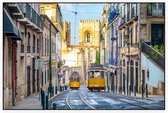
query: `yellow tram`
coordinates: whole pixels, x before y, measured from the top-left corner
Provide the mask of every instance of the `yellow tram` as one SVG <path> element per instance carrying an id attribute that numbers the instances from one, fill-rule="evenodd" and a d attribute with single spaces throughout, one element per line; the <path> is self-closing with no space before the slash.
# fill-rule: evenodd
<path id="1" fill-rule="evenodd" d="M 80 85 L 80 76 L 78 72 L 75 71 L 71 73 L 73 74 L 70 75 L 69 81 L 70 79 L 69 85 L 71 89 L 79 89 Z"/>
<path id="2" fill-rule="evenodd" d="M 95 90 L 99 90 L 97 91 L 104 90 L 105 90 L 105 79 L 104 75 L 106 70 L 103 66 L 104 65 L 91 64 L 91 65 L 88 69 L 88 75 L 87 79 L 88 77 L 87 85 L 88 89 L 92 91 Z"/>

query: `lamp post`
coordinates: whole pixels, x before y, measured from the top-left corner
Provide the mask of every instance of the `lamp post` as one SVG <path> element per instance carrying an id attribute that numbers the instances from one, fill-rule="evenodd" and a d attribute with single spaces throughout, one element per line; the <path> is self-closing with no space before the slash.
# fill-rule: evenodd
<path id="1" fill-rule="evenodd" d="M 51 36 L 51 22 L 50 25 L 50 48 L 49 61 L 49 72 L 50 76 L 49 83 L 49 87 L 50 99 L 53 95 L 52 84 L 52 70 L 51 57 L 52 51 L 51 53 L 52 49 Z"/>

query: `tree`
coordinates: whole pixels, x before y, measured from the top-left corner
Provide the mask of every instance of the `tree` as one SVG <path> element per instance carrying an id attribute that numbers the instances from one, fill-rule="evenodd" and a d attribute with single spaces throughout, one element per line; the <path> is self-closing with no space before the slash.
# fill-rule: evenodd
<path id="1" fill-rule="evenodd" d="M 96 64 L 100 64 L 100 51 L 97 51 L 96 54 Z"/>

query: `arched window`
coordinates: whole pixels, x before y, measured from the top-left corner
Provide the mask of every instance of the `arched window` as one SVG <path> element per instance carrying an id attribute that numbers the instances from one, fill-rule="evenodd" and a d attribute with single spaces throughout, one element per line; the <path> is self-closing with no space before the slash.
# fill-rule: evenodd
<path id="1" fill-rule="evenodd" d="M 33 35 L 33 53 L 35 53 L 35 46 L 36 40 L 35 39 L 35 35 Z"/>
<path id="2" fill-rule="evenodd" d="M 130 62 L 130 66 L 131 64 L 133 67 L 134 63 L 132 59 Z"/>
<path id="3" fill-rule="evenodd" d="M 30 40 L 31 36 L 29 32 L 28 32 L 27 45 L 27 53 L 30 53 Z"/>
<path id="4" fill-rule="evenodd" d="M 125 58 L 123 61 L 123 66 L 125 66 Z"/>
<path id="5" fill-rule="evenodd" d="M 90 42 L 90 33 L 87 33 L 87 37 L 85 38 L 87 38 L 87 42 Z"/>
<path id="6" fill-rule="evenodd" d="M 27 46 L 30 46 L 30 38 L 31 36 L 29 32 L 28 33 L 28 41 L 26 42 L 28 42 Z"/>

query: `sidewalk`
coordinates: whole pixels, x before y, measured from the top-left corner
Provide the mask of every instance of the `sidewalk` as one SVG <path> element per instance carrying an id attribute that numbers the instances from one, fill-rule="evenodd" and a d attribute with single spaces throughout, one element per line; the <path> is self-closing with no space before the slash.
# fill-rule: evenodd
<path id="1" fill-rule="evenodd" d="M 36 95 L 31 95 L 30 97 L 26 98 L 23 99 L 17 102 L 16 102 L 15 106 L 10 107 L 9 110 L 23 110 L 21 109 L 26 110 L 42 110 L 41 100 L 39 100 L 39 94 L 34 94 Z M 51 98 L 49 98 L 49 102 L 50 101 L 56 97 L 56 96 L 60 95 L 65 92 L 66 94 L 66 91 L 69 91 L 67 90 L 61 92 L 58 91 L 58 94 L 57 94 Z"/>
<path id="2" fill-rule="evenodd" d="M 148 96 L 147 98 L 145 94 L 144 93 L 144 98 L 142 98 L 142 94 L 137 94 L 137 92 L 135 97 L 133 93 L 130 94 L 132 95 L 127 95 L 130 97 L 139 98 L 153 101 L 158 102 L 164 102 L 165 98 L 164 96 L 160 95 L 148 95 Z M 123 95 L 124 95 L 124 93 L 120 94 Z M 125 94 L 125 96 L 126 96 L 126 95 Z"/>
<path id="3" fill-rule="evenodd" d="M 10 107 L 9 109 L 11 110 L 16 109 L 14 110 L 19 109 L 25 109 L 23 110 L 27 109 L 31 109 L 29 110 L 34 109 L 42 109 L 41 102 L 39 99 L 39 94 L 35 94 L 37 95 L 33 95 L 27 98 L 23 99 L 20 101 L 16 102 L 15 106 Z"/>

